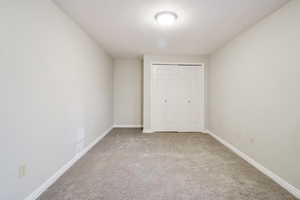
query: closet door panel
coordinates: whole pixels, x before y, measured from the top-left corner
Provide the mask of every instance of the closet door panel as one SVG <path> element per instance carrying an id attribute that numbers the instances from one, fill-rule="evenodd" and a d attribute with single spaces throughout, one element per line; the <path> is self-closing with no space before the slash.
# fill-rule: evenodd
<path id="1" fill-rule="evenodd" d="M 181 105 L 182 110 L 181 121 L 181 131 L 199 131 L 203 129 L 203 112 L 202 108 L 203 100 L 203 81 L 204 75 L 203 70 L 199 67 L 193 67 L 185 66 L 182 71 L 182 82 L 181 80 L 182 86 L 182 96 L 181 100 L 182 106 Z"/>
<path id="2" fill-rule="evenodd" d="M 155 66 L 153 70 L 154 70 L 153 77 L 154 82 L 153 85 L 153 95 L 154 93 L 153 101 L 154 99 L 153 106 L 153 125 L 155 130 L 160 131 L 177 131 L 177 112 L 176 107 L 178 103 L 177 100 L 177 94 L 176 90 L 178 82 L 178 75 L 176 67 L 172 66 Z"/>

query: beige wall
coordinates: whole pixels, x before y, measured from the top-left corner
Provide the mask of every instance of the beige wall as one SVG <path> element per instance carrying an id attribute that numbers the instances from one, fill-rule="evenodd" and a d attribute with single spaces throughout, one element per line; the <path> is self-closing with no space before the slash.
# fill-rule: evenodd
<path id="1" fill-rule="evenodd" d="M 86 146 L 92 141 L 113 125 L 113 117 L 112 104 L 113 100 L 112 93 L 113 88 L 112 77 L 112 60 L 104 51 L 100 49 L 67 17 L 49 0 L 28 0 L 24 1 L 14 0 L 9 0 L 0 2 L 0 89 L 1 93 L 0 108 L 0 132 L 1 136 L 0 145 L 0 161 L 1 165 L 0 176 L 0 199 L 7 200 L 21 200 L 31 193 L 57 171 L 61 167 L 74 157 L 76 152 L 75 143 L 78 131 L 84 129 L 86 136 Z M 19 166 L 25 164 L 27 168 L 26 176 L 20 179 L 18 175 Z"/>
<path id="2" fill-rule="evenodd" d="M 117 59 L 113 61 L 114 69 L 114 124 L 122 126 L 141 125 L 142 123 L 142 64 L 141 60 L 135 59 Z"/>
<path id="3" fill-rule="evenodd" d="M 166 56 L 148 55 L 144 55 L 143 60 L 143 127 L 145 132 L 151 132 L 151 117 L 150 113 L 151 109 L 150 101 L 151 95 L 151 85 L 150 81 L 151 77 L 151 63 L 153 62 L 174 63 L 204 63 L 206 68 L 208 67 L 207 62 L 208 64 L 208 57 L 206 56 Z"/>
<path id="4" fill-rule="evenodd" d="M 300 189 L 300 175 L 299 171 L 300 161 L 299 153 L 300 149 L 300 87 L 300 53 L 300 0 L 294 0 L 279 10 L 236 38 L 211 56 L 208 77 L 209 130 L 233 145 L 296 187 Z"/>

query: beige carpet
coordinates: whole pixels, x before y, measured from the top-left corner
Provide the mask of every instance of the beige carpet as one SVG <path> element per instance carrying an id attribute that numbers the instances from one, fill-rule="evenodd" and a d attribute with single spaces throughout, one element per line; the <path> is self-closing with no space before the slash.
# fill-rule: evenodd
<path id="1" fill-rule="evenodd" d="M 294 200 L 295 198 L 278 185 L 241 159 L 210 136 L 205 134 L 176 133 L 142 134 L 140 129 L 115 129 L 99 143 L 68 171 L 38 199 L 41 200 Z"/>

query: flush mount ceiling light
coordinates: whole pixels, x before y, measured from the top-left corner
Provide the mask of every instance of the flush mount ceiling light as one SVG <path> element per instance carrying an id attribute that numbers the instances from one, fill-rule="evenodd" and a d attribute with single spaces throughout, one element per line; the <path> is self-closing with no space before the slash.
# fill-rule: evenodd
<path id="1" fill-rule="evenodd" d="M 155 20 L 156 20 L 158 24 L 162 25 L 167 26 L 174 24 L 178 17 L 176 13 L 169 11 L 164 11 L 157 13 L 155 16 Z"/>

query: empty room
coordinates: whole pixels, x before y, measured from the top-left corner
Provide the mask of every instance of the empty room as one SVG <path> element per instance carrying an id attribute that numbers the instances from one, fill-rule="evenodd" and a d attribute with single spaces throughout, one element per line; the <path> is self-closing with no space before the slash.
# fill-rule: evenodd
<path id="1" fill-rule="evenodd" d="M 0 0 L 0 163 L 0 200 L 300 200 L 300 0 Z"/>

